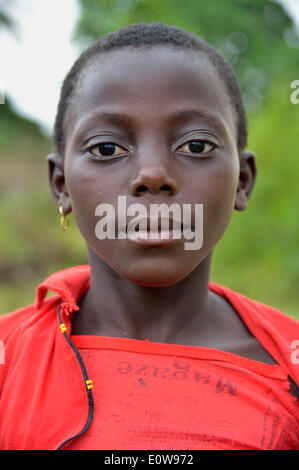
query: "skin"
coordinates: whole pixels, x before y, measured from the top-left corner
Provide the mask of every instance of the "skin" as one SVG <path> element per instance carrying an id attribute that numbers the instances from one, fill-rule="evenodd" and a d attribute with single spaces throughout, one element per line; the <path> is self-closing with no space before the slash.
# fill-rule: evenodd
<path id="1" fill-rule="evenodd" d="M 178 344 L 195 345 L 220 349 L 271 364 L 275 362 L 248 330 L 230 303 L 209 290 L 208 286 L 213 250 L 224 234 L 234 210 L 244 211 L 254 186 L 256 175 L 256 160 L 253 152 L 238 151 L 235 118 L 226 92 L 215 70 L 206 58 L 191 51 L 178 50 L 168 46 L 158 46 L 144 50 L 129 48 L 108 52 L 93 60 L 85 69 L 79 81 L 73 102 L 67 111 L 65 122 L 65 155 L 51 154 L 47 157 L 51 190 L 57 206 L 62 205 L 65 213 L 73 212 L 79 229 L 86 243 L 91 273 L 91 286 L 79 302 L 80 310 L 72 318 L 72 334 L 82 334 L 125 337 Z M 116 208 L 118 195 L 126 196 L 127 206 L 137 202 L 149 208 L 151 204 L 203 204 L 203 247 L 199 250 L 184 251 L 184 239 L 171 246 L 136 246 L 123 239 L 96 239 L 95 227 L 99 218 L 95 216 L 95 208 L 102 203 L 110 203 Z M 100 156 L 98 143 L 115 142 L 117 155 L 109 159 Z M 212 144 L 204 154 L 192 153 L 186 142 L 202 140 Z M 120 123 L 94 116 L 101 112 L 126 113 L 130 117 Z M 203 116 L 185 117 L 175 121 L 173 115 L 183 110 L 196 110 Z"/>

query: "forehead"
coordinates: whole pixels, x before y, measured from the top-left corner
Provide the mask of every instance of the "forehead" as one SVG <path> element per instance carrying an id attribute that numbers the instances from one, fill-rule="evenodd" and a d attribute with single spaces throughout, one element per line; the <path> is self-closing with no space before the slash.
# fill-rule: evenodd
<path id="1" fill-rule="evenodd" d="M 141 122 L 150 121 L 160 122 L 182 109 L 197 109 L 201 115 L 213 118 L 219 122 L 232 137 L 236 139 L 234 114 L 228 95 L 216 69 L 202 53 L 191 50 L 179 49 L 164 45 L 147 48 L 133 48 L 127 47 L 102 53 L 94 57 L 85 67 L 81 73 L 72 98 L 72 103 L 67 112 L 65 123 L 65 136 L 74 131 L 96 113 L 101 111 L 110 110 L 129 113 Z"/>

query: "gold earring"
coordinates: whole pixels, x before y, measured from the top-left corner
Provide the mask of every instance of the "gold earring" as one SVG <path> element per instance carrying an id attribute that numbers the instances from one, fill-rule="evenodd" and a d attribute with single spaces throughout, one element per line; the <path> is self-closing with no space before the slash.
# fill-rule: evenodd
<path id="1" fill-rule="evenodd" d="M 61 205 L 60 205 L 58 210 L 61 215 L 62 216 L 60 220 L 60 224 L 62 228 L 64 231 L 68 229 L 69 225 L 69 219 L 66 218 L 68 217 L 64 214 L 63 210 L 63 206 Z"/>

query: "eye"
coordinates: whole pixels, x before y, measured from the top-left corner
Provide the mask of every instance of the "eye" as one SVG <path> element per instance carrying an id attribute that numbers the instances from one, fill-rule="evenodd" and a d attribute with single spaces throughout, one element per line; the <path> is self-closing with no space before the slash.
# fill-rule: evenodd
<path id="1" fill-rule="evenodd" d="M 195 140 L 185 143 L 176 150 L 185 153 L 205 154 L 212 150 L 215 146 L 215 145 L 203 140 Z"/>
<path id="2" fill-rule="evenodd" d="M 114 143 L 110 142 L 105 142 L 107 143 L 101 143 L 93 146 L 88 149 L 90 153 L 96 156 L 114 156 L 121 155 L 127 153 L 127 151 L 122 147 Z"/>

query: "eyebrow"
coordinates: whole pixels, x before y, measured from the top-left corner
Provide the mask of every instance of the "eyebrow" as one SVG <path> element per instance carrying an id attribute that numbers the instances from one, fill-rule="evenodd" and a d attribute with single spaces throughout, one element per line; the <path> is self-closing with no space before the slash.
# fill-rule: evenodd
<path id="1" fill-rule="evenodd" d="M 175 113 L 169 116 L 169 119 L 174 122 L 177 123 L 181 121 L 190 120 L 195 118 L 199 118 L 208 122 L 215 127 L 220 129 L 221 130 L 225 129 L 226 127 L 222 119 L 214 114 L 205 112 L 203 111 L 195 110 L 191 110 L 187 109 L 189 110 L 182 110 Z"/>
<path id="2" fill-rule="evenodd" d="M 77 128 L 81 134 L 91 125 L 96 121 L 105 121 L 119 127 L 133 126 L 134 118 L 130 114 L 123 112 L 96 111 L 90 116 L 85 120 L 79 124 Z M 205 112 L 204 111 L 187 109 L 188 110 L 181 110 L 174 113 L 166 116 L 167 120 L 175 125 L 185 121 L 191 120 L 197 118 L 201 119 L 206 121 L 218 129 L 222 132 L 227 132 L 227 128 L 224 122 L 224 120 L 214 114 Z"/>

